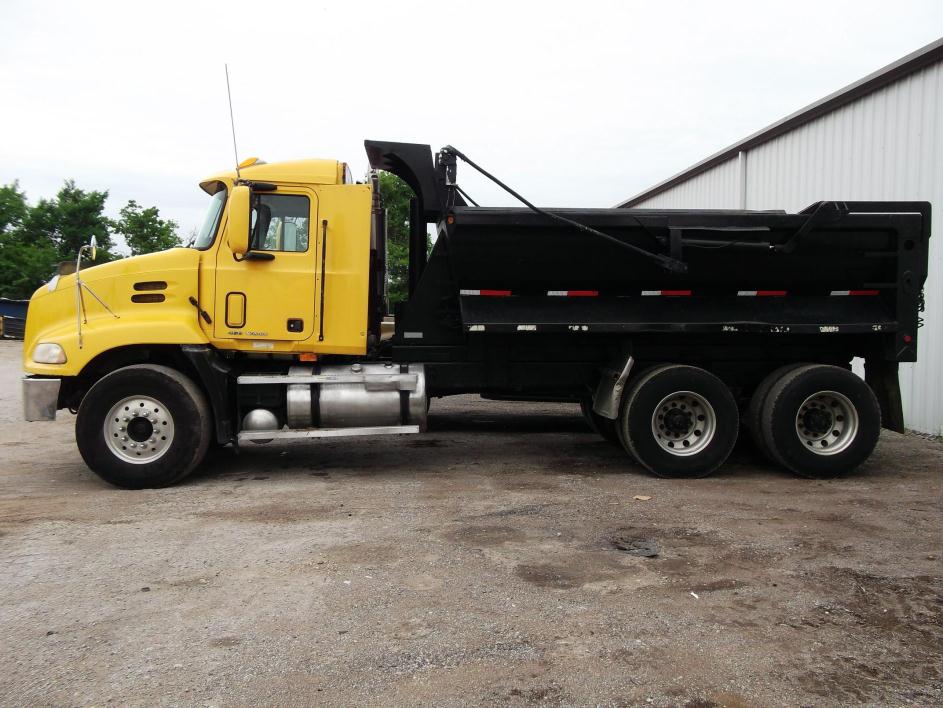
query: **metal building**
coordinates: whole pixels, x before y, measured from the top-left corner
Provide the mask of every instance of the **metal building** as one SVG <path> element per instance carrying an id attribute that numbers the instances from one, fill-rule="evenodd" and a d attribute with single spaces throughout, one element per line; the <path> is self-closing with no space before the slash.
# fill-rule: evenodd
<path id="1" fill-rule="evenodd" d="M 942 38 L 701 161 L 678 174 L 619 204 L 623 207 L 654 208 L 683 208 L 784 209 L 792 213 L 821 200 L 926 200 L 932 202 L 936 234 L 943 219 L 943 40 Z M 929 277 L 926 286 L 925 326 L 919 334 L 919 363 L 901 365 L 900 380 L 907 427 L 924 432 L 943 435 L 943 245 L 943 237 L 931 238 Z"/>

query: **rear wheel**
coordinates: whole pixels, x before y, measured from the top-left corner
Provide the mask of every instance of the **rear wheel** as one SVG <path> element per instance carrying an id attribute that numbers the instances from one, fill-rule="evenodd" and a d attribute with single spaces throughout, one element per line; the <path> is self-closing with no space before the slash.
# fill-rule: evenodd
<path id="1" fill-rule="evenodd" d="M 116 370 L 99 380 L 84 396 L 76 419 L 76 439 L 81 454 L 87 465 L 103 479 L 117 486 L 134 489 L 166 486 L 181 480 L 195 468 L 204 457 L 212 436 L 210 407 L 202 391 L 188 378 L 172 368 L 155 365 L 135 365 Z"/>
<path id="2" fill-rule="evenodd" d="M 656 475 L 664 477 L 701 477 L 709 475 L 725 462 L 736 442 L 739 426 L 737 404 L 727 386 L 714 375 L 700 368 L 680 365 L 666 365 L 644 372 L 633 384 L 625 397 L 619 421 L 621 438 L 629 454 Z"/>
<path id="3" fill-rule="evenodd" d="M 849 472 L 858 466 L 870 455 L 877 443 L 881 427 L 880 407 L 874 393 L 865 382 L 848 370 L 833 366 L 806 365 L 785 374 L 771 389 L 763 406 L 761 420 L 764 442 L 777 462 L 799 475 L 812 478 L 829 478 Z"/>
<path id="4" fill-rule="evenodd" d="M 746 423 L 750 432 L 752 440 L 765 459 L 776 464 L 776 460 L 767 445 L 762 433 L 762 412 L 763 406 L 772 387 L 787 373 L 804 365 L 800 363 L 793 363 L 779 367 L 766 376 L 755 389 L 748 407 Z"/>
<path id="5" fill-rule="evenodd" d="M 604 439 L 613 444 L 621 446 L 617 429 L 616 421 L 600 415 L 593 410 L 593 405 L 591 399 L 583 399 L 580 404 L 583 415 L 591 429 L 595 432 L 601 435 Z"/>

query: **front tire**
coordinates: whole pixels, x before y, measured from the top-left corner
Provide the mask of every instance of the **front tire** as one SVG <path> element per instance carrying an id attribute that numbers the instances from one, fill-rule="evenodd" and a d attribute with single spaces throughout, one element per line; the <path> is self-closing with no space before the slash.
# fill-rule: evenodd
<path id="1" fill-rule="evenodd" d="M 739 417 L 736 401 L 728 388 L 719 378 L 700 368 L 682 365 L 666 365 L 644 372 L 626 394 L 619 421 L 621 438 L 629 454 L 656 475 L 662 477 L 694 478 L 708 476 L 725 462 L 736 443 L 739 427 Z"/>
<path id="2" fill-rule="evenodd" d="M 880 407 L 874 393 L 865 382 L 848 370 L 833 366 L 807 365 L 787 373 L 772 387 L 763 406 L 761 425 L 765 443 L 777 462 L 798 475 L 811 478 L 830 478 L 849 472 L 859 465 L 870 455 L 877 443 L 881 427 Z"/>
<path id="3" fill-rule="evenodd" d="M 146 364 L 126 367 L 108 374 L 93 385 L 81 401 L 76 422 L 76 440 L 84 462 L 101 478 L 116 486 L 135 489 L 169 486 L 183 479 L 203 460 L 212 436 L 212 419 L 209 405 L 204 394 L 191 379 L 169 367 Z"/>

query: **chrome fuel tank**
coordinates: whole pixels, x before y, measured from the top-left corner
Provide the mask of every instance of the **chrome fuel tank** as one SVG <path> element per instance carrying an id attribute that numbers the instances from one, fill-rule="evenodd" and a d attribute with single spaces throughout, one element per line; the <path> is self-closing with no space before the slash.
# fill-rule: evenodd
<path id="1" fill-rule="evenodd" d="M 419 425 L 425 431 L 427 406 L 424 368 L 421 364 L 404 364 L 360 362 L 348 365 L 308 366 L 292 366 L 288 376 L 313 376 L 338 379 L 337 383 L 330 382 L 289 384 L 287 388 L 287 421 L 289 428 L 343 428 L 377 426 Z"/>

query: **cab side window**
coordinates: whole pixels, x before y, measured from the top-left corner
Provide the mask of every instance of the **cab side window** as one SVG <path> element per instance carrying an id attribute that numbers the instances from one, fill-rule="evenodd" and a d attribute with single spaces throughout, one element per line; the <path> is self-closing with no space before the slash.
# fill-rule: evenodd
<path id="1" fill-rule="evenodd" d="M 288 195 L 260 194 L 255 197 L 251 216 L 252 230 L 251 250 L 303 252 L 308 249 L 310 202 L 308 197 L 301 195 Z"/>

